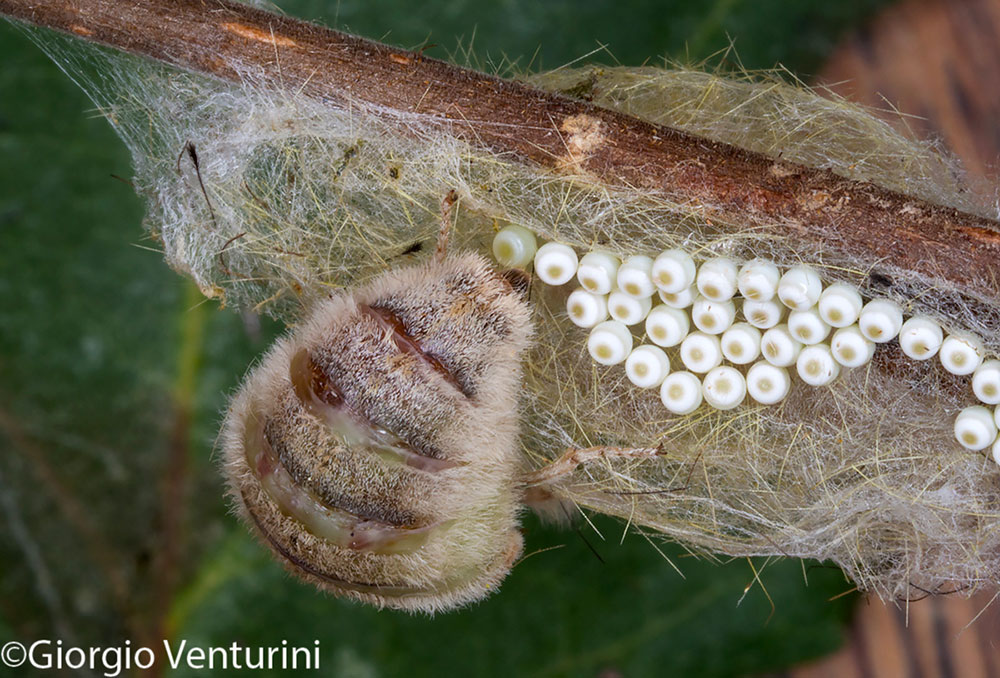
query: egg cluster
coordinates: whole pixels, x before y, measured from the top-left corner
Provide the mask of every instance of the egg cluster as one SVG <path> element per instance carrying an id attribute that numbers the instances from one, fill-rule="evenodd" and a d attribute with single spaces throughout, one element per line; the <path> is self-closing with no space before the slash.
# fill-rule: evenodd
<path id="1" fill-rule="evenodd" d="M 889 299 L 864 300 L 857 289 L 843 282 L 824 286 L 817 272 L 805 265 L 782 271 L 771 262 L 757 258 L 742 265 L 721 256 L 696 264 L 690 254 L 676 248 L 652 257 L 638 254 L 622 261 L 610 253 L 593 251 L 580 258 L 572 247 L 552 241 L 539 247 L 532 231 L 513 225 L 500 230 L 493 243 L 494 255 L 503 266 L 524 268 L 533 263 L 536 278 L 547 285 L 561 286 L 576 278 L 581 287 L 568 294 L 567 311 L 571 322 L 590 331 L 586 346 L 593 360 L 606 366 L 623 363 L 628 379 L 639 388 L 659 388 L 661 400 L 670 412 L 681 415 L 695 411 L 703 402 L 720 411 L 735 408 L 748 397 L 761 404 L 777 404 L 788 395 L 793 374 L 810 386 L 830 385 L 844 368 L 861 367 L 872 359 L 877 344 L 897 339 L 903 354 L 919 362 L 937 357 L 945 370 L 956 375 L 972 375 L 972 389 L 982 404 L 963 409 L 955 420 L 955 438 L 969 450 L 983 450 L 992 445 L 993 458 L 1000 464 L 1000 360 L 983 360 L 984 346 L 980 338 L 966 334 L 946 335 L 933 319 L 917 316 L 905 319 L 900 305 Z M 684 370 L 673 371 L 664 348 L 675 347 Z M 636 344 L 632 328 L 642 328 L 648 343 Z"/>

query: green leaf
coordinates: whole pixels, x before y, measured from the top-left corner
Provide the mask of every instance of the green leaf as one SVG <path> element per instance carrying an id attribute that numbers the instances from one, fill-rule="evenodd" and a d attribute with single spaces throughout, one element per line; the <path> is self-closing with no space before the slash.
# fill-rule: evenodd
<path id="1" fill-rule="evenodd" d="M 412 48 L 435 44 L 428 54 L 442 57 L 450 53 L 462 58 L 470 45 L 474 58 L 485 65 L 515 61 L 520 69 L 537 70 L 556 68 L 599 49 L 593 60 L 627 65 L 658 64 L 664 55 L 683 61 L 701 61 L 734 45 L 740 61 L 747 69 L 773 68 L 778 62 L 805 76 L 815 71 L 845 31 L 869 18 L 876 10 L 888 4 L 887 0 L 864 0 L 849 3 L 791 2 L 784 0 L 677 0 L 670 2 L 583 0 L 506 0 L 497 3 L 478 0 L 438 0 L 420 3 L 418 10 L 402 2 L 362 0 L 303 0 L 277 3 L 291 13 L 376 39 Z"/>
<path id="2" fill-rule="evenodd" d="M 428 674 L 461 665 L 482 674 L 590 675 L 611 667 L 630 674 L 655 672 L 715 675 L 773 669 L 835 648 L 849 599 L 826 601 L 848 587 L 836 571 L 815 570 L 805 587 L 798 561 L 771 564 L 762 578 L 776 605 L 774 616 L 758 585 L 736 606 L 753 574 L 745 561 L 719 567 L 665 551 L 688 577 L 682 580 L 651 545 L 632 534 L 618 547 L 619 526 L 608 520 L 596 521 L 610 540 L 597 546 L 607 564 L 601 566 L 573 532 L 548 530 L 528 521 L 529 550 L 566 544 L 526 559 L 492 599 L 468 611 L 429 620 L 342 603 L 288 578 L 228 513 L 212 450 L 227 395 L 280 328 L 203 302 L 188 281 L 168 269 L 141 227 L 142 206 L 125 181 L 131 172 L 128 154 L 82 93 L 15 28 L 0 24 L 0 300 L 0 635 L 28 641 L 47 636 L 75 644 L 120 645 L 125 639 L 157 646 L 165 635 L 198 643 L 272 644 L 321 640 L 324 666 L 348 675 Z M 518 54 L 525 68 L 540 44 L 535 65 L 558 66 L 605 44 L 625 64 L 665 55 L 696 60 L 725 47 L 732 36 L 747 67 L 769 66 L 781 59 L 794 70 L 812 70 L 843 29 L 865 17 L 878 1 L 847 10 L 833 4 L 725 1 L 673 3 L 667 13 L 659 3 L 539 2 L 395 2 L 299 0 L 285 9 L 409 46 L 435 42 L 430 54 L 445 55 L 463 35 L 483 63 Z"/>

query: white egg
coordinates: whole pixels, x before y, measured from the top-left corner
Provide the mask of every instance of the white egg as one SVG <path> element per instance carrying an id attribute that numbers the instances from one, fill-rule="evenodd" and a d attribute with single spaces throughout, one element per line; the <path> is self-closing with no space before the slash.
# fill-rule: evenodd
<path id="1" fill-rule="evenodd" d="M 738 289 L 737 284 L 738 270 L 735 263 L 727 258 L 720 257 L 709 260 L 702 264 L 697 273 L 696 284 L 699 292 L 705 297 L 714 301 L 725 301 L 731 299 L 736 293 Z"/>
<path id="2" fill-rule="evenodd" d="M 653 308 L 646 317 L 645 327 L 647 337 L 655 344 L 662 347 L 670 347 L 679 344 L 688 334 L 690 330 L 690 321 L 688 315 L 684 310 L 670 307 L 664 304 L 660 304 Z"/>
<path id="3" fill-rule="evenodd" d="M 707 373 L 702 383 L 703 400 L 715 409 L 724 410 L 733 409 L 743 402 L 747 392 L 746 382 L 742 374 L 733 367 L 725 366 L 718 366 Z"/>
<path id="4" fill-rule="evenodd" d="M 593 294 L 582 289 L 578 289 L 571 293 L 567 299 L 567 312 L 571 321 L 579 327 L 590 328 L 607 319 L 608 315 L 607 298 L 603 295 Z"/>
<path id="5" fill-rule="evenodd" d="M 805 266 L 796 266 L 783 274 L 778 284 L 777 294 L 782 303 L 792 310 L 805 310 L 816 304 L 822 292 L 822 282 L 819 276 L 812 268 Z"/>
<path id="6" fill-rule="evenodd" d="M 692 286 L 696 276 L 696 266 L 691 256 L 682 250 L 673 249 L 662 252 L 653 262 L 651 269 L 651 276 L 654 284 L 661 292 L 674 293 L 679 293 Z"/>
<path id="7" fill-rule="evenodd" d="M 628 379 L 635 385 L 642 388 L 651 388 L 659 386 L 670 372 L 670 365 L 668 357 L 663 350 L 655 346 L 643 345 L 632 350 L 625 362 L 625 369 Z"/>
<path id="8" fill-rule="evenodd" d="M 759 361 L 750 368 L 746 377 L 747 391 L 751 398 L 760 403 L 769 405 L 778 403 L 786 397 L 790 389 L 791 381 L 786 368 L 775 366 L 763 361 Z"/>
<path id="9" fill-rule="evenodd" d="M 579 282 L 584 289 L 594 294 L 609 294 L 615 285 L 617 273 L 620 263 L 617 257 L 605 252 L 590 252 L 580 260 L 576 274 Z"/>
<path id="10" fill-rule="evenodd" d="M 516 225 L 509 225 L 500 230 L 494 238 L 492 245 L 493 254 L 498 262 L 503 266 L 509 268 L 524 268 L 532 261 L 537 251 L 537 241 L 534 233 L 526 228 Z"/>
<path id="11" fill-rule="evenodd" d="M 780 277 L 780 271 L 774 263 L 763 259 L 755 259 L 741 266 L 738 275 L 738 288 L 741 295 L 747 299 L 760 302 L 771 300 L 775 295 Z"/>
<path id="12" fill-rule="evenodd" d="M 623 323 L 612 320 L 601 322 L 593 328 L 588 338 L 587 345 L 588 351 L 593 359 L 597 362 L 604 365 L 613 365 L 623 362 L 631 352 L 633 344 L 633 339 L 631 333 Z"/>
<path id="13" fill-rule="evenodd" d="M 544 283 L 555 286 L 564 284 L 575 276 L 578 264 L 578 259 L 574 250 L 566 245 L 559 243 L 550 242 L 543 245 L 536 252 L 534 258 L 534 267 L 536 276 Z"/>
<path id="14" fill-rule="evenodd" d="M 720 364 L 722 360 L 721 345 L 718 337 L 700 332 L 692 332 L 681 342 L 680 353 L 681 360 L 685 367 L 692 372 L 701 373 L 706 373 Z"/>
<path id="15" fill-rule="evenodd" d="M 656 290 L 651 278 L 651 269 L 653 261 L 650 257 L 643 255 L 635 255 L 625 260 L 617 270 L 617 284 L 619 289 L 626 294 L 635 298 L 644 298 L 651 297 Z"/>
<path id="16" fill-rule="evenodd" d="M 700 405 L 703 400 L 701 379 L 689 372 L 683 371 L 669 374 L 660 386 L 660 395 L 662 403 L 670 412 L 680 415 L 685 415 L 695 411 Z"/>

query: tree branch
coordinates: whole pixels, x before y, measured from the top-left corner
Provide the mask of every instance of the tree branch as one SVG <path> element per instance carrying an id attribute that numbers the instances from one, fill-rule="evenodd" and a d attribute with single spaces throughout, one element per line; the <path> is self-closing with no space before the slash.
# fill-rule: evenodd
<path id="1" fill-rule="evenodd" d="M 0 14 L 223 79 L 238 79 L 238 66 L 271 75 L 271 85 L 335 102 L 364 101 L 386 111 L 437 118 L 459 137 L 516 161 L 559 170 L 569 165 L 606 185 L 645 189 L 681 199 L 711 220 L 753 224 L 756 231 L 787 238 L 813 252 L 838 251 L 853 260 L 882 261 L 958 287 L 965 295 L 995 305 L 1000 298 L 1000 223 L 816 169 L 786 163 L 533 88 L 227 0 L 0 0 Z"/>

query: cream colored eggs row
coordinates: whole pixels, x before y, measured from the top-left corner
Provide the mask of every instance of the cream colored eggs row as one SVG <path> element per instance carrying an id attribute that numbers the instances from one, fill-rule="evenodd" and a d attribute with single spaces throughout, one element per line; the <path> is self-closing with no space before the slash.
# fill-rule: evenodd
<path id="1" fill-rule="evenodd" d="M 569 295 L 566 308 L 573 323 L 592 329 L 587 348 L 597 362 L 608 365 L 624 362 L 628 379 L 641 388 L 660 387 L 661 399 L 670 411 L 680 414 L 695 410 L 703 401 L 721 410 L 737 406 L 747 395 L 761 403 L 776 403 L 785 397 L 790 386 L 788 368 L 793 366 L 803 382 L 817 386 L 832 383 L 843 367 L 859 367 L 871 360 L 876 345 L 898 337 L 902 353 L 915 360 L 927 360 L 937 355 L 944 369 L 956 375 L 972 375 L 973 392 L 985 405 L 1000 405 L 1000 360 L 983 361 L 984 346 L 976 336 L 945 334 L 934 320 L 920 316 L 904 319 L 901 307 L 889 299 L 864 300 L 857 289 L 841 282 L 824 287 L 818 274 L 806 265 L 782 271 L 770 261 L 756 259 L 740 266 L 725 257 L 712 258 L 698 266 L 688 253 L 674 248 L 653 257 L 638 255 L 622 260 L 607 252 L 591 252 L 580 258 L 572 248 L 556 242 L 538 247 L 533 232 L 511 225 L 498 233 L 492 246 L 500 264 L 523 268 L 533 263 L 537 278 L 549 285 L 563 285 L 576 278 L 582 287 Z M 1000 442 L 997 438 L 998 414 L 978 406 L 964 409 L 955 422 L 955 438 L 968 449 L 981 450 L 993 445 L 993 455 L 1000 464 Z M 664 348 L 676 346 L 686 371 L 672 373 Z M 631 327 L 641 323 L 652 344 L 634 348 Z M 746 374 L 721 363 L 725 360 L 738 366 L 753 363 Z M 737 322 L 736 296 L 742 296 L 743 321 Z"/>
<path id="2" fill-rule="evenodd" d="M 635 299 L 615 290 L 605 296 L 577 289 L 568 296 L 567 309 L 570 319 L 581 327 L 592 328 L 610 318 L 630 327 L 644 322 L 645 333 L 651 342 L 662 347 L 678 346 L 694 329 L 701 333 L 719 336 L 726 359 L 736 364 L 745 364 L 755 359 L 760 351 L 773 363 L 780 366 L 790 366 L 804 347 L 828 341 L 837 363 L 846 367 L 859 367 L 871 360 L 876 344 L 898 335 L 903 352 L 915 360 L 925 360 L 937 353 L 946 370 L 955 374 L 973 374 L 973 390 L 984 404 L 1000 404 L 1000 361 L 981 362 L 982 344 L 976 338 L 965 336 L 944 336 L 939 326 L 928 318 L 914 317 L 903 322 L 898 307 L 884 300 L 875 300 L 863 306 L 856 323 L 835 329 L 826 322 L 816 307 L 790 312 L 784 319 L 781 310 L 765 313 L 748 301 L 743 304 L 744 322 L 736 322 L 737 310 L 734 301 L 713 302 L 698 294 L 687 309 L 665 303 L 654 305 L 649 298 Z"/>
<path id="3" fill-rule="evenodd" d="M 742 403 L 747 395 L 762 404 L 773 404 L 782 400 L 791 388 L 788 370 L 760 361 L 752 365 L 745 376 L 733 367 L 721 365 L 718 348 L 709 342 L 688 341 L 681 347 L 681 358 L 688 370 L 671 372 L 670 360 L 662 348 L 645 344 L 631 349 L 632 338 L 627 328 L 617 321 L 608 321 L 592 332 L 588 340 L 588 349 L 595 360 L 603 364 L 616 364 L 624 360 L 627 377 L 634 384 L 642 388 L 659 388 L 661 400 L 666 408 L 673 413 L 681 415 L 693 412 L 704 402 L 717 409 L 724 410 L 732 409 Z M 694 372 L 705 373 L 702 378 Z"/>
<path id="4" fill-rule="evenodd" d="M 973 375 L 973 390 L 984 404 L 1000 405 L 1000 363 L 992 361 L 982 364 L 983 344 L 977 337 L 966 335 L 945 336 L 934 320 L 919 316 L 904 320 L 901 308 L 888 298 L 864 302 L 858 290 L 841 282 L 824 287 L 818 273 L 804 265 L 782 272 L 772 263 L 758 258 L 739 267 L 727 258 L 713 258 L 698 267 L 691 256 L 679 249 L 667 250 L 654 258 L 639 254 L 622 261 L 607 252 L 590 252 L 579 259 L 573 248 L 554 242 L 538 247 L 533 232 L 518 226 L 509 226 L 499 232 L 494 241 L 494 253 L 503 265 L 524 267 L 533 262 L 537 277 L 547 284 L 562 285 L 576 277 L 584 289 L 572 293 L 567 306 L 573 321 L 584 327 L 594 327 L 609 316 L 630 326 L 646 320 L 649 339 L 660 346 L 677 345 L 691 328 L 678 313 L 670 314 L 669 309 L 691 308 L 690 316 L 699 331 L 709 334 L 723 334 L 733 323 L 737 312 L 732 299 L 738 293 L 744 297 L 743 312 L 746 323 L 763 331 L 778 327 L 788 312 L 785 329 L 800 345 L 819 344 L 834 332 L 830 343 L 842 366 L 855 367 L 866 363 L 876 343 L 885 343 L 898 336 L 902 352 L 914 360 L 927 360 L 937 355 L 946 370 L 957 375 Z M 784 349 L 789 360 L 796 346 L 778 335 L 773 345 Z M 662 304 L 654 307 L 652 296 L 657 293 Z M 853 330 L 835 331 L 856 326 L 861 338 Z"/>
<path id="5" fill-rule="evenodd" d="M 724 359 L 734 364 L 766 363 L 782 370 L 793 366 L 803 381 L 814 386 L 827 385 L 839 375 L 840 367 L 829 346 L 821 345 L 803 347 L 799 343 L 792 351 L 778 338 L 764 336 L 769 341 L 774 339 L 775 345 L 764 343 L 763 361 L 757 361 L 761 354 L 761 337 L 759 331 L 745 323 L 730 329 L 721 337 L 700 332 L 689 333 L 679 344 L 678 356 L 685 370 L 697 374 L 709 373 L 722 365 Z M 647 388 L 660 385 L 670 372 L 670 362 L 664 350 L 659 346 L 645 344 L 635 347 L 631 331 L 621 321 L 603 321 L 591 331 L 587 341 L 588 352 L 595 361 L 604 365 L 624 364 L 628 378 L 637 386 Z"/>

